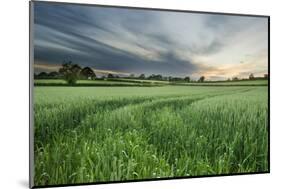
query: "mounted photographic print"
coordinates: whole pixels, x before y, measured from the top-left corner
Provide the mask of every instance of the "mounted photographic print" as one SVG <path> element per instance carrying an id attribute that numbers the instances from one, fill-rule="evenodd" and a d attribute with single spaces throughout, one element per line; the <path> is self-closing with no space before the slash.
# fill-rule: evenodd
<path id="1" fill-rule="evenodd" d="M 30 6 L 30 187 L 44 187 L 138 181 L 261 173 L 269 173 L 269 16 L 188 11 L 66 3 L 31 1 Z"/>

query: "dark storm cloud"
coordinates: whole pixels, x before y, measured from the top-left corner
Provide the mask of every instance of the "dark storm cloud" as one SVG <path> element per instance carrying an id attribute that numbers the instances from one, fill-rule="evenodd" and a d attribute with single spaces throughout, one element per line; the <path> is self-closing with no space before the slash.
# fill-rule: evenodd
<path id="1" fill-rule="evenodd" d="M 196 60 L 198 56 L 205 57 L 222 52 L 225 48 L 228 42 L 229 37 L 239 32 L 248 22 L 243 22 L 242 26 L 238 24 L 241 18 L 233 19 L 227 16 L 222 16 L 197 14 L 169 13 L 147 10 L 126 9 L 84 6 L 65 4 L 55 4 L 40 2 L 35 2 L 34 23 L 34 48 L 35 64 L 43 64 L 45 65 L 35 67 L 35 71 L 42 70 L 50 65 L 50 69 L 54 69 L 65 60 L 70 60 L 83 66 L 89 66 L 96 69 L 139 74 L 141 73 L 150 74 L 160 74 L 178 76 L 192 75 L 199 71 L 202 67 Z"/>
<path id="2" fill-rule="evenodd" d="M 115 28 L 120 27 L 131 33 L 144 35 L 157 45 L 164 45 L 166 48 L 173 43 L 168 37 L 155 34 L 150 35 L 146 33 L 144 27 L 149 19 L 154 19 L 150 12 L 139 12 L 130 15 L 131 10 L 118 10 L 110 8 L 107 10 L 94 7 L 88 7 L 65 5 L 56 5 L 40 3 L 36 3 L 35 10 L 35 60 L 45 62 L 52 64 L 58 64 L 65 60 L 70 60 L 85 66 L 90 66 L 99 69 L 130 72 L 137 73 L 151 73 L 180 74 L 183 70 L 190 73 L 196 69 L 196 65 L 193 65 L 191 61 L 185 61 L 181 60 L 171 52 L 159 53 L 161 60 L 148 60 L 140 55 L 133 54 L 121 48 L 117 48 L 96 40 L 95 34 L 104 33 L 112 35 L 116 34 Z M 133 44 L 147 51 L 152 50 L 135 41 Z M 86 30 L 93 31 L 90 37 Z M 185 66 L 184 70 L 181 66 Z"/>
<path id="3" fill-rule="evenodd" d="M 174 73 L 177 73 L 177 75 L 182 77 L 187 75 L 188 74 L 192 74 L 193 72 L 198 70 L 198 67 L 190 60 L 183 60 L 179 59 L 176 54 L 172 52 L 167 52 L 169 53 L 162 54 L 163 61 L 152 61 L 150 65 L 154 65 L 154 67 L 150 67 L 154 70 L 158 70 L 160 74 L 161 73 L 162 73 L 166 75 L 174 75 Z"/>

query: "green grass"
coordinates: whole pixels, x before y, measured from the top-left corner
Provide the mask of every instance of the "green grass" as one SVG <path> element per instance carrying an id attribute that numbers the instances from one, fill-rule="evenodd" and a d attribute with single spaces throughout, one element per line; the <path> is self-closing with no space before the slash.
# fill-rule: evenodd
<path id="1" fill-rule="evenodd" d="M 128 82 L 143 83 L 154 83 L 158 84 L 156 83 L 161 84 L 169 84 L 169 81 L 153 80 L 137 79 L 133 79 L 119 78 L 116 78 L 112 79 L 108 79 L 112 81 Z"/>
<path id="2" fill-rule="evenodd" d="M 140 81 L 135 80 L 117 79 L 109 79 L 107 80 L 78 80 L 76 84 L 76 86 L 120 86 L 155 86 L 160 85 L 167 84 L 167 82 L 155 81 L 144 81 L 138 80 Z M 66 81 L 61 79 L 36 79 L 34 82 L 35 86 L 68 86 L 68 85 Z"/>
<path id="3" fill-rule="evenodd" d="M 208 81 L 201 83 L 196 82 L 192 82 L 188 83 L 183 81 L 177 82 L 162 81 L 152 80 L 129 79 L 119 78 L 113 78 L 115 79 L 99 80 L 78 80 L 76 86 L 126 86 L 155 86 L 176 85 L 201 86 L 255 86 L 267 86 L 268 84 L 268 80 L 254 80 L 234 81 L 220 81 L 214 82 Z M 36 79 L 34 82 L 35 86 L 66 86 L 68 85 L 66 81 L 61 79 Z"/>
<path id="4" fill-rule="evenodd" d="M 164 86 L 161 87 L 35 87 L 34 91 L 35 99 L 34 105 L 35 115 L 35 185 L 67 184 L 76 183 L 156 178 L 180 176 L 191 176 L 268 171 L 268 103 L 267 87 L 260 86 L 253 87 L 249 86 L 237 87 Z"/>
<path id="5" fill-rule="evenodd" d="M 267 86 L 268 84 L 268 80 L 243 80 L 239 81 L 218 81 L 216 82 L 206 81 L 202 83 L 181 83 L 184 85 L 202 85 L 213 86 L 211 85 L 218 86 Z"/>

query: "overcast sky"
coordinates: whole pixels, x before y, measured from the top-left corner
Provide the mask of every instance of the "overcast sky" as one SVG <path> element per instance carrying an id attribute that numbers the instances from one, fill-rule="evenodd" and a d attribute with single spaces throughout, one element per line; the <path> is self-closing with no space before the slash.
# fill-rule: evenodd
<path id="1" fill-rule="evenodd" d="M 111 73 L 123 75 L 132 74 L 138 75 L 142 73 L 146 75 L 155 74 L 161 74 L 167 76 L 190 76 L 195 79 L 202 75 L 211 80 L 225 79 L 235 77 L 247 77 L 251 72 L 258 76 L 263 76 L 268 70 L 267 62 L 268 50 L 268 23 L 267 18 L 261 17 L 230 16 L 222 15 L 174 12 L 98 7 L 63 4 L 54 4 L 39 2 L 34 2 L 34 53 L 35 63 L 34 68 L 36 73 L 43 71 L 57 71 L 63 60 L 69 60 L 82 66 L 88 66 L 94 69 L 97 75 Z"/>

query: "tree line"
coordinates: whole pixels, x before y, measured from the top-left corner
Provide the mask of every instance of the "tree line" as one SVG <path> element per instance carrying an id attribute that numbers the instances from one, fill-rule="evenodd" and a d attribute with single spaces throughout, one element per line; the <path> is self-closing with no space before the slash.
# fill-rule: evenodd
<path id="1" fill-rule="evenodd" d="M 107 74 L 107 76 L 102 76 L 101 78 L 97 78 L 96 74 L 95 74 L 94 70 L 89 67 L 85 67 L 83 68 L 77 64 L 74 64 L 70 61 L 64 61 L 61 67 L 58 72 L 53 71 L 48 73 L 44 72 L 39 73 L 34 75 L 34 79 L 62 79 L 66 80 L 68 84 L 72 85 L 76 84 L 77 80 L 82 79 L 92 80 L 96 79 L 97 80 L 112 79 L 116 78 L 116 79 L 120 78 L 118 75 L 115 75 L 111 73 Z M 153 74 L 146 77 L 145 74 L 141 74 L 138 76 L 134 76 L 136 75 L 132 74 L 129 76 L 125 76 L 121 78 L 128 79 L 132 79 L 151 80 L 167 81 L 176 82 L 205 82 L 205 76 L 201 76 L 198 80 L 193 80 L 188 76 L 187 76 L 183 78 L 181 77 L 163 76 L 160 74 Z M 253 73 L 251 73 L 248 80 L 268 79 L 268 74 L 264 74 L 264 77 L 255 77 Z M 247 80 L 245 79 L 239 79 L 238 77 L 234 77 L 231 79 L 226 80 L 229 81 L 234 81 Z"/>
<path id="2" fill-rule="evenodd" d="M 74 64 L 70 61 L 66 62 L 64 62 L 58 72 L 49 72 L 51 73 L 42 72 L 38 74 L 35 74 L 34 77 L 36 79 L 62 79 L 66 80 L 68 84 L 73 85 L 75 84 L 78 79 L 92 79 L 92 80 L 96 78 L 96 74 L 95 74 L 94 70 L 89 67 L 85 67 L 83 68 L 77 64 Z"/>

